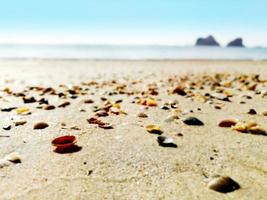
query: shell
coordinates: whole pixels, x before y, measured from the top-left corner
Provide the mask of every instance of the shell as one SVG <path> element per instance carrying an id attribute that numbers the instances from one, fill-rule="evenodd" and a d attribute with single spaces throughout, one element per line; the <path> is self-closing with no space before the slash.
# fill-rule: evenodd
<path id="1" fill-rule="evenodd" d="M 199 126 L 203 126 L 204 124 L 202 121 L 197 118 L 193 117 L 189 117 L 184 120 L 183 121 L 184 123 L 188 125 Z"/>
<path id="2" fill-rule="evenodd" d="M 44 110 L 51 110 L 55 109 L 55 106 L 53 105 L 46 105 L 45 107 L 44 105 Z"/>
<path id="3" fill-rule="evenodd" d="M 153 107 L 157 106 L 157 102 L 153 99 L 152 98 L 148 98 L 146 101 L 145 105 Z"/>
<path id="4" fill-rule="evenodd" d="M 155 134 L 162 134 L 162 132 L 163 132 L 159 126 L 150 124 L 151 125 L 147 125 L 146 128 L 147 132 Z"/>
<path id="5" fill-rule="evenodd" d="M 158 136 L 157 139 L 159 145 L 165 147 L 177 147 L 177 146 L 174 142 L 172 138 L 163 136 Z"/>
<path id="6" fill-rule="evenodd" d="M 21 158 L 20 154 L 16 152 L 13 152 L 9 154 L 4 157 L 4 159 L 5 159 L 13 163 L 21 163 Z"/>
<path id="7" fill-rule="evenodd" d="M 266 135 L 266 131 L 264 129 L 257 125 L 258 126 L 255 126 L 248 128 L 248 132 L 252 134 L 261 135 Z"/>
<path id="8" fill-rule="evenodd" d="M 218 192 L 225 193 L 231 192 L 240 188 L 240 185 L 238 183 L 228 176 L 220 176 L 213 178 L 208 184 L 208 188 L 212 190 L 214 190 Z"/>
<path id="9" fill-rule="evenodd" d="M 29 108 L 25 107 L 21 107 L 17 109 L 16 108 L 16 113 L 20 115 L 26 115 L 30 113 L 30 112 Z"/>
<path id="10" fill-rule="evenodd" d="M 148 116 L 148 115 L 142 112 L 137 115 L 137 116 L 141 118 L 147 118 Z"/>
<path id="11" fill-rule="evenodd" d="M 233 130 L 237 130 L 236 131 L 244 133 L 247 132 L 247 128 L 246 124 L 242 123 L 237 123 L 234 127 L 233 125 Z"/>
<path id="12" fill-rule="evenodd" d="M 98 127 L 105 129 L 113 129 L 113 125 L 110 123 L 100 123 L 102 124 L 98 124 Z"/>
<path id="13" fill-rule="evenodd" d="M 34 123 L 33 129 L 44 129 L 48 127 L 49 125 L 47 123 L 43 122 L 39 122 L 35 124 Z"/>
<path id="14" fill-rule="evenodd" d="M 64 148 L 74 145 L 77 141 L 77 140 L 75 136 L 67 135 L 65 136 L 58 137 L 54 139 L 53 139 L 51 143 L 52 143 L 53 146 L 60 147 L 66 147 Z"/>
<path id="15" fill-rule="evenodd" d="M 8 166 L 12 164 L 11 162 L 5 159 L 0 159 L 0 168 L 2 168 Z"/>
<path id="16" fill-rule="evenodd" d="M 226 120 L 222 120 L 218 125 L 220 127 L 231 127 L 236 125 L 238 121 L 239 120 L 233 119 L 224 119 Z"/>

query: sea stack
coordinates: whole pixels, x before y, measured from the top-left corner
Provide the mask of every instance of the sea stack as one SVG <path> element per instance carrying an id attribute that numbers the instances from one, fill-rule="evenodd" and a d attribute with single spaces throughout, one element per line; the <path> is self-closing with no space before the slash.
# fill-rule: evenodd
<path id="1" fill-rule="evenodd" d="M 236 39 L 228 43 L 227 47 L 245 47 L 243 44 L 243 39 L 241 38 L 236 38 Z"/>
<path id="2" fill-rule="evenodd" d="M 198 46 L 220 46 L 220 45 L 211 34 L 210 36 L 209 36 L 205 38 L 198 38 L 195 45 Z"/>

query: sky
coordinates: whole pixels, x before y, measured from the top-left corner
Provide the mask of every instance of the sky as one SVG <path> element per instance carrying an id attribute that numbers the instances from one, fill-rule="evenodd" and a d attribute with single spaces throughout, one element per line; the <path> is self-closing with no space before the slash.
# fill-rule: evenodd
<path id="1" fill-rule="evenodd" d="M 267 46 L 267 0 L 147 0 L 35 0 L 0 0 L 0 43 L 68 43 L 73 44 L 78 43 L 101 44 L 157 44 L 180 45 L 193 45 L 197 37 L 210 35 L 211 34 L 223 45 L 237 37 L 243 37 L 245 45 L 252 46 Z"/>

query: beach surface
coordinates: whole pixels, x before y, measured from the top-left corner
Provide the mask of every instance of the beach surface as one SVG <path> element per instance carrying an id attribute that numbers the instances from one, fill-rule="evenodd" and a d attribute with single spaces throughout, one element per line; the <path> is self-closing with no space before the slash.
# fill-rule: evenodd
<path id="1" fill-rule="evenodd" d="M 267 77 L 267 61 L 182 61 L 163 60 L 159 61 L 109 60 L 65 60 L 12 59 L 0 61 L 0 109 L 17 107 L 9 112 L 0 112 L 0 158 L 17 151 L 21 158 L 21 163 L 0 167 L 0 199 L 48 199 L 52 200 L 83 199 L 117 199 L 138 200 L 142 199 L 191 200 L 226 200 L 230 199 L 255 200 L 266 199 L 267 193 L 267 136 L 263 134 L 254 134 L 238 132 L 232 128 L 223 128 L 218 126 L 219 122 L 225 119 L 233 118 L 243 121 L 253 121 L 267 131 L 267 117 L 263 113 L 267 111 L 266 83 Z M 216 175 L 229 176 L 240 184 L 240 189 L 227 193 L 216 192 L 207 187 L 208 182 Z M 82 148 L 72 153 L 56 153 L 50 142 L 55 138 L 64 135 L 73 135 L 77 137 L 77 146 Z M 89 124 L 87 119 L 94 117 L 97 109 L 110 104 L 118 109 L 108 110 L 108 116 L 98 118 L 113 125 L 111 129 L 100 128 L 97 124 Z M 158 125 L 163 132 L 161 136 L 169 136 L 178 147 L 174 148 L 160 146 L 157 141 L 158 135 L 148 133 L 145 127 L 150 124 Z M 203 122 L 204 126 L 188 126 L 182 120 L 191 116 L 196 117 Z M 50 105 L 54 105 L 55 109 L 47 110 L 38 102 L 42 98 L 48 99 Z M 186 95 L 177 94 L 172 90 L 182 82 Z M 32 129 L 36 122 L 45 122 L 50 126 L 40 130 Z M 27 121 L 24 125 L 14 126 L 13 121 L 14 116 L 20 116 L 20 120 Z M 35 98 L 37 102 L 24 104 L 22 94 Z M 18 115 L 16 108 L 27 107 L 30 112 L 26 115 Z M 225 101 L 221 96 L 209 97 L 215 93 L 226 95 L 229 101 Z M 67 101 L 71 104 L 63 108 L 57 106 Z M 11 124 L 11 130 L 5 130 L 1 127 Z M 148 99 L 157 104 L 153 106 L 147 104 Z M 146 113 L 146 118 L 137 117 L 141 113 Z M 254 109 L 256 114 L 248 114 L 250 109 Z M 169 108 L 162 109 L 163 104 Z M 178 118 L 170 119 L 174 115 Z M 120 110 L 119 114 L 114 111 Z"/>

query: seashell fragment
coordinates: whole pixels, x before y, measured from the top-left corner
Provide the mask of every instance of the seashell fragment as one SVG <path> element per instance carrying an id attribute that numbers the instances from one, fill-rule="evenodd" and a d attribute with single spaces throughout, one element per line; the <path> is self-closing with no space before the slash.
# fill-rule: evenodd
<path id="1" fill-rule="evenodd" d="M 213 178 L 208 184 L 208 188 L 215 191 L 223 193 L 226 193 L 231 192 L 240 188 L 240 185 L 238 183 L 228 176 L 220 176 Z"/>
<path id="2" fill-rule="evenodd" d="M 16 152 L 13 152 L 9 154 L 4 157 L 4 159 L 5 159 L 13 163 L 21 163 L 21 158 L 20 154 Z"/>
<path id="3" fill-rule="evenodd" d="M 23 101 L 26 105 L 28 103 L 32 103 L 36 102 L 36 99 L 33 97 L 23 97 Z"/>
<path id="4" fill-rule="evenodd" d="M 12 164 L 11 162 L 5 159 L 0 159 L 0 168 L 6 167 Z"/>
<path id="5" fill-rule="evenodd" d="M 241 123 L 237 123 L 234 127 L 233 125 L 233 130 L 235 130 L 239 132 L 246 133 L 247 129 L 247 128 L 246 124 L 239 122 Z"/>
<path id="6" fill-rule="evenodd" d="M 102 124 L 98 124 L 98 127 L 105 129 L 113 129 L 113 125 L 109 123 L 100 123 Z"/>
<path id="7" fill-rule="evenodd" d="M 154 134 L 159 134 L 159 135 L 163 133 L 161 132 L 163 132 L 159 126 L 155 125 L 150 124 L 152 125 L 147 125 L 146 128 L 147 132 Z"/>
<path id="8" fill-rule="evenodd" d="M 17 108 L 17 111 L 16 109 L 17 114 L 21 115 L 25 115 L 30 114 L 30 112 L 29 108 L 25 107 L 19 107 L 21 108 Z"/>
<path id="9" fill-rule="evenodd" d="M 236 125 L 238 121 L 235 119 L 224 119 L 226 120 L 222 120 L 218 125 L 220 127 L 231 127 Z"/>
<path id="10" fill-rule="evenodd" d="M 65 102 L 57 106 L 60 108 L 65 108 L 65 107 L 70 105 L 70 102 Z"/>
<path id="11" fill-rule="evenodd" d="M 257 126 L 249 127 L 247 131 L 252 134 L 259 135 L 266 135 L 266 131 L 262 128 L 260 126 L 256 125 Z"/>
<path id="12" fill-rule="evenodd" d="M 185 124 L 195 126 L 203 126 L 204 124 L 202 121 L 195 117 L 189 117 L 184 120 L 183 121 Z"/>
<path id="13" fill-rule="evenodd" d="M 51 110 L 55 109 L 55 106 L 53 105 L 46 105 L 45 107 L 44 105 L 44 110 Z"/>
<path id="14" fill-rule="evenodd" d="M 34 123 L 33 129 L 44 129 L 48 127 L 49 125 L 47 123 L 43 122 L 39 122 L 35 124 Z"/>
<path id="15" fill-rule="evenodd" d="M 145 105 L 150 106 L 152 107 L 157 106 L 157 102 L 153 99 L 152 98 L 148 98 L 146 101 Z"/>
<path id="16" fill-rule="evenodd" d="M 171 147 L 176 148 L 177 146 L 173 141 L 173 139 L 169 137 L 162 136 L 158 136 L 157 139 L 159 145 L 163 147 Z"/>
<path id="17" fill-rule="evenodd" d="M 148 115 L 142 112 L 137 115 L 137 116 L 141 118 L 147 118 L 148 116 Z"/>

